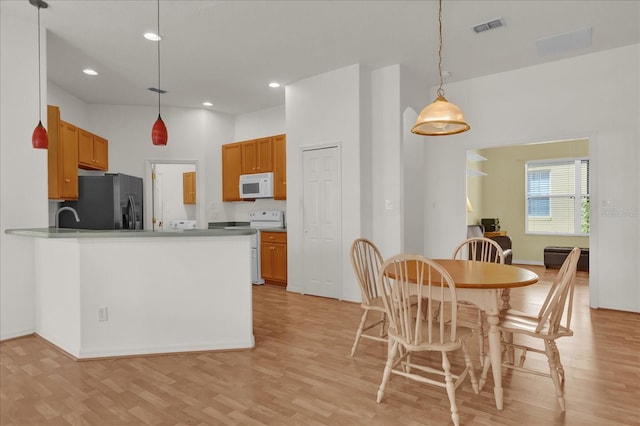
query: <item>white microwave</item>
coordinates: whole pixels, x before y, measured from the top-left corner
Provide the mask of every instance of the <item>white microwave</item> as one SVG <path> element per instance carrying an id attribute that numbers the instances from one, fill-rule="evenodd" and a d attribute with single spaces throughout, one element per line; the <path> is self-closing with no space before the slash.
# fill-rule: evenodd
<path id="1" fill-rule="evenodd" d="M 273 198 L 273 173 L 261 173 L 255 174 L 241 175 L 239 184 L 240 192 L 240 198 L 246 199 L 269 198 Z"/>

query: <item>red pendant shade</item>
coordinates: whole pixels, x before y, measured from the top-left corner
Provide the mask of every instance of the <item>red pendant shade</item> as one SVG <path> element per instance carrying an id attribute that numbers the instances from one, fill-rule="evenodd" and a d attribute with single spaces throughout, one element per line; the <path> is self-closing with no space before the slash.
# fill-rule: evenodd
<path id="1" fill-rule="evenodd" d="M 158 145 L 162 146 L 167 145 L 168 138 L 168 134 L 166 126 L 164 122 L 159 114 L 157 119 L 153 126 L 151 134 L 152 136 L 152 141 L 153 145 Z"/>
<path id="2" fill-rule="evenodd" d="M 161 117 L 160 112 L 160 97 L 161 93 L 165 93 L 161 90 L 160 79 L 160 41 L 162 38 L 160 35 L 160 0 L 157 0 L 157 31 L 158 37 L 157 44 L 158 74 L 158 85 L 157 89 L 158 97 L 158 117 L 152 128 L 151 136 L 153 145 L 160 146 L 167 146 L 168 134 L 166 126 Z"/>
<path id="3" fill-rule="evenodd" d="M 41 121 L 41 110 L 42 106 L 41 97 L 41 66 L 40 31 L 40 8 L 47 8 L 48 4 L 43 0 L 29 0 L 30 4 L 37 8 L 38 12 L 38 53 L 38 84 L 39 114 L 39 122 L 32 134 L 32 147 L 38 149 L 48 149 L 48 137 L 47 132 Z"/>
<path id="4" fill-rule="evenodd" d="M 33 148 L 40 149 L 48 149 L 48 137 L 47 132 L 40 120 L 38 124 L 34 130 L 32 137 L 32 144 Z"/>

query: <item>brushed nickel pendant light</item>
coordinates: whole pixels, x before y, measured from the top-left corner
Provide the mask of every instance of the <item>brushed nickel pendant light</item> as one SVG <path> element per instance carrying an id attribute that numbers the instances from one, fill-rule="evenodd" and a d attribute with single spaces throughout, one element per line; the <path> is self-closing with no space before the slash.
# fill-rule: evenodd
<path id="1" fill-rule="evenodd" d="M 157 89 L 158 97 L 158 117 L 152 128 L 151 136 L 153 145 L 166 146 L 168 139 L 168 134 L 166 126 L 161 117 L 160 110 L 160 97 L 162 92 L 160 84 L 160 44 L 161 36 L 157 41 L 158 75 L 158 85 Z M 160 37 L 160 12 L 159 8 L 160 2 L 161 1 L 157 0 L 157 33 Z"/>
<path id="2" fill-rule="evenodd" d="M 442 0 L 439 0 L 439 35 L 438 66 L 440 82 L 436 100 L 422 110 L 416 122 L 411 131 L 416 134 L 428 136 L 438 136 L 458 134 L 469 130 L 470 126 L 468 125 L 460 108 L 454 104 L 449 102 L 444 96 L 443 84 L 442 61 Z"/>
<path id="3" fill-rule="evenodd" d="M 41 121 L 42 102 L 41 101 L 41 52 L 40 29 L 40 8 L 48 8 L 48 4 L 42 0 L 29 0 L 30 4 L 38 8 L 38 93 L 39 101 L 38 105 L 39 111 L 39 123 L 35 128 L 32 135 L 32 147 L 38 149 L 48 149 L 48 137 L 47 132 Z"/>

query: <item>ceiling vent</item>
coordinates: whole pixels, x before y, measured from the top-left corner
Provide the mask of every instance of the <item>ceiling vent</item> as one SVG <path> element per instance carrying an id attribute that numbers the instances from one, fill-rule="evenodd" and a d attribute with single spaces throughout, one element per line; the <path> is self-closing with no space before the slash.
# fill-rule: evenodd
<path id="1" fill-rule="evenodd" d="M 156 93 L 165 94 L 166 92 L 165 90 L 156 88 L 154 87 L 150 87 L 152 88 L 148 88 L 148 90 Z"/>
<path id="2" fill-rule="evenodd" d="M 473 28 L 474 32 L 479 33 L 490 30 L 498 28 L 504 26 L 505 24 L 504 20 L 501 18 L 499 18 L 480 24 L 473 26 Z"/>
<path id="3" fill-rule="evenodd" d="M 588 27 L 574 31 L 536 40 L 536 46 L 538 54 L 542 56 L 561 54 L 570 51 L 590 47 L 592 43 L 592 28 Z"/>

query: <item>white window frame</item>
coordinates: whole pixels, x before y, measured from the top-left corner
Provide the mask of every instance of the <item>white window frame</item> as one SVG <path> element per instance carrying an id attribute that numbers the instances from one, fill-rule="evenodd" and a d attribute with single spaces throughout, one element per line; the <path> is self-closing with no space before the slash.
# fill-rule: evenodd
<path id="1" fill-rule="evenodd" d="M 582 194 L 582 183 L 580 170 L 581 164 L 585 161 L 590 164 L 589 157 L 576 157 L 574 158 L 568 158 L 545 160 L 534 160 L 526 161 L 525 166 L 525 233 L 528 235 L 543 235 L 566 236 L 589 236 L 589 233 L 582 232 L 582 198 L 585 197 L 590 201 L 590 193 Z M 550 200 L 554 198 L 573 198 L 574 206 L 574 232 L 556 232 L 529 230 L 529 199 L 537 197 L 545 197 Z M 551 166 L 565 164 L 574 163 L 576 169 L 574 187 L 574 192 L 567 194 L 540 194 L 530 195 L 528 186 L 529 166 L 536 166 L 547 165 Z M 546 216 L 535 216 L 537 220 L 544 219 Z M 552 212 L 548 218 L 548 220 L 552 220 Z M 591 184 L 587 181 L 588 189 Z"/>

